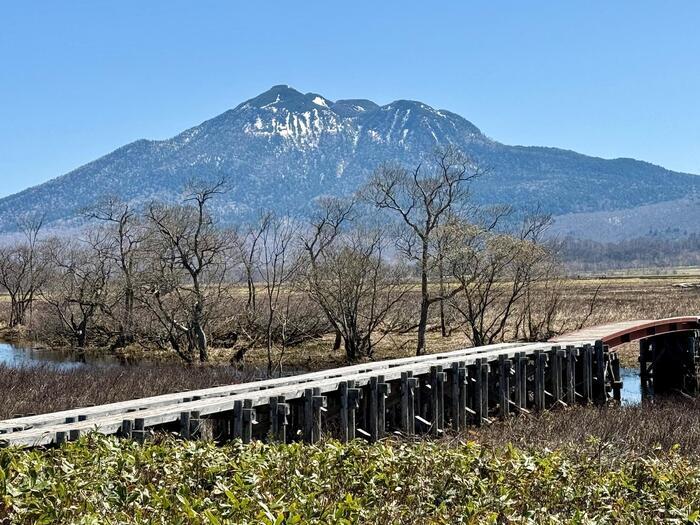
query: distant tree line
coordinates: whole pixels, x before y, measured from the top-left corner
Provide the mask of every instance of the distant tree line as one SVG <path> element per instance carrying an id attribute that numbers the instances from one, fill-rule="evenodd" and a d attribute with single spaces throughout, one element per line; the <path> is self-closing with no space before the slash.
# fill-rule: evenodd
<path id="1" fill-rule="evenodd" d="M 11 327 L 28 326 L 43 338 L 63 341 L 77 348 L 99 346 L 117 348 L 133 344 L 172 351 L 187 363 L 208 362 L 211 346 L 231 348 L 235 359 L 242 360 L 250 350 L 266 351 L 268 375 L 280 374 L 288 348 L 335 333 L 333 348 L 344 351 L 348 361 L 372 356 L 377 343 L 389 334 L 416 332 L 416 354 L 426 352 L 426 331 L 438 329 L 443 337 L 459 329 L 476 346 L 511 338 L 542 339 L 557 331 L 556 315 L 562 272 L 544 236 L 551 218 L 536 211 L 515 222 L 511 209 L 478 207 L 471 199 L 470 185 L 484 170 L 461 152 L 449 146 L 438 150 L 412 169 L 389 164 L 379 168 L 368 184 L 352 197 L 318 199 L 315 212 L 305 220 L 264 212 L 252 223 L 226 228 L 217 223 L 212 213 L 212 202 L 229 189 L 225 180 L 189 183 L 179 204 L 153 203 L 141 210 L 117 199 L 107 199 L 84 212 L 89 223 L 76 238 L 43 238 L 41 221 L 29 220 L 22 223 L 22 237 L 0 249 L 0 287 L 6 291 L 10 302 L 8 323 Z M 41 323 L 30 319 L 34 304 L 42 304 Z M 369 218 L 382 213 L 382 221 Z"/>
<path id="2" fill-rule="evenodd" d="M 558 244 L 558 250 L 559 256 L 570 272 L 585 271 L 595 271 L 602 272 L 613 269 L 648 268 L 670 268 L 676 266 L 695 266 L 700 265 L 700 234 L 690 234 L 679 239 L 652 237 L 648 236 L 614 242 L 603 242 L 591 240 L 564 238 Z"/>

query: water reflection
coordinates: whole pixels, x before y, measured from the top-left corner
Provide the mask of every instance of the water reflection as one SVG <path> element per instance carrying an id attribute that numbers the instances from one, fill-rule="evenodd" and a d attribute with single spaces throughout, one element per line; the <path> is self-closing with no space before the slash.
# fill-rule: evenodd
<path id="1" fill-rule="evenodd" d="M 123 359 L 112 355 L 87 355 L 74 352 L 43 348 L 22 347 L 7 343 L 0 343 L 0 364 L 13 368 L 30 366 L 50 365 L 60 369 L 68 370 L 87 366 L 91 367 L 122 366 L 130 364 Z"/>
<path id="2" fill-rule="evenodd" d="M 642 399 L 642 391 L 640 378 L 638 369 L 630 368 L 621 368 L 620 373 L 623 385 L 621 392 L 621 399 L 623 404 L 632 405 L 641 403 Z"/>

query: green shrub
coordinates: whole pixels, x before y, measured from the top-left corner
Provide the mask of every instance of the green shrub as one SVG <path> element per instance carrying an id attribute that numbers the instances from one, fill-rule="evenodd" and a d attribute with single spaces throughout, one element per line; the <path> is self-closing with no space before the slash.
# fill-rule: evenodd
<path id="1" fill-rule="evenodd" d="M 700 504 L 700 468 L 675 450 L 643 456 L 591 456 L 592 451 L 601 449 L 593 443 L 576 450 L 528 452 L 511 447 L 490 448 L 470 442 L 387 442 L 371 445 L 359 442 L 344 445 L 331 441 L 314 446 L 295 444 L 286 446 L 234 443 L 220 447 L 204 442 L 187 442 L 165 439 L 142 446 L 112 438 L 90 435 L 77 442 L 52 450 L 0 449 L 0 523 L 70 523 L 93 524 L 116 523 L 263 523 L 267 524 L 318 523 L 647 523 L 663 521 L 686 523 L 698 520 Z"/>

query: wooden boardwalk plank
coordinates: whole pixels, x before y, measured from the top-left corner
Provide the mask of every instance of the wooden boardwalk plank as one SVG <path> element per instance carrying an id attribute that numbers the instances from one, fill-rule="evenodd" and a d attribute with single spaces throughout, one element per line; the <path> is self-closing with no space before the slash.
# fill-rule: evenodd
<path id="1" fill-rule="evenodd" d="M 362 371 L 377 371 L 416 362 L 447 359 L 474 352 L 481 353 L 496 349 L 522 346 L 518 343 L 504 343 L 493 345 L 460 349 L 454 351 L 367 363 L 286 377 L 180 392 L 89 407 L 79 408 L 0 421 L 0 432 L 10 432 L 17 428 L 34 427 L 62 422 L 71 417 L 87 416 L 91 418 L 98 416 L 123 413 L 129 410 L 139 410 L 180 403 L 197 398 L 202 399 L 227 396 L 259 390 L 335 377 L 344 377 Z"/>
<path id="2" fill-rule="evenodd" d="M 373 371 L 363 371 L 358 373 L 322 379 L 316 381 L 293 383 L 250 392 L 238 392 L 228 396 L 201 399 L 145 409 L 136 412 L 113 414 L 95 417 L 85 421 L 55 424 L 14 432 L 0 436 L 8 444 L 36 446 L 55 443 L 57 434 L 77 429 L 82 432 L 95 431 L 105 434 L 113 434 L 119 432 L 124 419 L 138 418 L 143 421 L 146 428 L 179 421 L 181 413 L 197 411 L 202 416 L 232 411 L 237 401 L 249 400 L 251 407 L 267 405 L 271 396 L 285 396 L 286 401 L 302 398 L 307 388 L 318 388 L 321 395 L 338 390 L 341 382 L 353 380 L 358 388 L 367 385 L 374 376 Z M 524 345 L 512 345 L 507 348 L 501 347 L 464 355 L 464 360 L 467 365 L 475 363 L 478 358 L 494 361 L 503 353 L 511 359 L 519 352 L 531 353 L 538 349 L 547 351 L 552 345 L 547 343 Z M 411 372 L 415 375 L 426 375 L 436 363 L 444 361 L 445 357 L 436 355 L 433 360 L 425 360 L 386 368 L 383 374 L 386 382 L 400 379 L 402 372 Z"/>

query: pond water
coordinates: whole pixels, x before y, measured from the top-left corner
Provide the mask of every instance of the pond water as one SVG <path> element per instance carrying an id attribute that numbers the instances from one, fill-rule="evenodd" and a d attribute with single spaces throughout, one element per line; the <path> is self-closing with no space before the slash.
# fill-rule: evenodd
<path id="1" fill-rule="evenodd" d="M 621 395 L 623 404 L 639 404 L 642 400 L 642 388 L 638 369 L 628 368 L 621 368 L 620 373 L 623 384 Z"/>
<path id="2" fill-rule="evenodd" d="M 75 352 L 64 351 L 46 348 L 35 348 L 18 346 L 8 343 L 0 343 L 0 364 L 10 367 L 17 367 L 49 365 L 62 369 L 70 369 L 82 367 L 124 366 L 130 363 L 116 356 L 110 355 L 81 355 Z"/>

